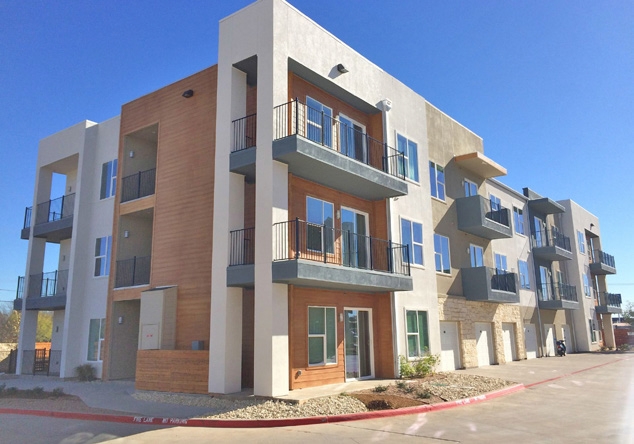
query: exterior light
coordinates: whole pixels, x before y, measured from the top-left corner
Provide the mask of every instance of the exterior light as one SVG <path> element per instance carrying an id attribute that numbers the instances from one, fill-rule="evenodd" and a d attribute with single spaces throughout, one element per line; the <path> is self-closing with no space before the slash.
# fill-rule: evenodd
<path id="1" fill-rule="evenodd" d="M 340 73 L 344 74 L 349 72 L 349 70 L 341 63 L 337 65 L 337 69 Z"/>
<path id="2" fill-rule="evenodd" d="M 183 92 L 182 97 L 186 98 L 190 98 L 194 95 L 194 91 L 191 89 L 190 89 Z"/>

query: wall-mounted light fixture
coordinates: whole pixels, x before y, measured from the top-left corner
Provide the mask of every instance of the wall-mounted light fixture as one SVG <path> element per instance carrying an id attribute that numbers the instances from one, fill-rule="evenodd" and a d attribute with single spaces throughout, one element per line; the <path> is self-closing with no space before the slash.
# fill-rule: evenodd
<path id="1" fill-rule="evenodd" d="M 348 73 L 349 71 L 343 64 L 339 63 L 337 66 L 337 70 L 342 74 Z"/>
<path id="2" fill-rule="evenodd" d="M 123 324 L 124 320 L 124 317 L 123 316 L 119 316 L 118 319 L 118 324 Z"/>
<path id="3" fill-rule="evenodd" d="M 343 322 L 344 321 L 344 317 L 343 313 L 339 313 L 339 322 Z"/>
<path id="4" fill-rule="evenodd" d="M 336 212 L 336 218 L 339 219 L 341 218 L 341 212 L 342 211 L 338 210 Z"/>
<path id="5" fill-rule="evenodd" d="M 592 229 L 594 227 L 594 223 L 591 223 L 590 225 L 590 229 Z"/>
<path id="6" fill-rule="evenodd" d="M 191 89 L 190 89 L 183 92 L 182 97 L 186 98 L 190 98 L 194 95 L 194 91 Z"/>
<path id="7" fill-rule="evenodd" d="M 129 153 L 129 157 L 132 158 L 134 158 L 134 151 L 130 151 Z"/>
<path id="8" fill-rule="evenodd" d="M 130 231 L 126 230 L 124 232 L 124 238 L 128 238 L 130 233 L 128 232 Z"/>

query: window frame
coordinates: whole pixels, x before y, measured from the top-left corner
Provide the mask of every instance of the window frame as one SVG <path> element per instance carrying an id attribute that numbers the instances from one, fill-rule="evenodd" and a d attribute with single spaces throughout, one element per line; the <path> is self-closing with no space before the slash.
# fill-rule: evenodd
<path id="1" fill-rule="evenodd" d="M 401 233 L 401 241 L 403 245 L 407 244 L 409 246 L 410 256 L 410 265 L 421 267 L 425 267 L 424 252 L 424 228 L 423 223 L 402 216 L 400 217 L 401 225 L 400 223 Z M 410 242 L 406 243 L 405 236 L 403 231 L 404 223 L 406 223 L 409 225 L 410 233 Z M 415 241 L 414 225 L 420 225 L 420 233 L 421 239 L 420 243 Z M 415 262 L 415 256 L 414 251 L 416 246 L 420 247 L 421 263 Z"/>
<path id="2" fill-rule="evenodd" d="M 526 236 L 524 221 L 524 218 L 523 209 L 519 208 L 520 207 L 513 206 L 514 221 L 515 229 L 515 233 L 518 234 Z"/>
<path id="3" fill-rule="evenodd" d="M 306 195 L 306 234 L 307 238 L 306 247 L 307 251 L 314 253 L 327 254 L 335 254 L 335 208 L 334 203 L 315 197 Z M 309 213 L 309 200 L 313 200 L 321 203 L 321 222 L 315 222 L 310 220 Z M 321 244 L 319 249 L 314 249 L 312 244 L 309 240 L 311 230 L 314 231 L 319 227 L 320 231 Z M 329 205 L 331 208 L 331 214 L 332 226 L 326 226 L 325 205 Z M 329 237 L 326 230 L 330 230 L 331 235 Z"/>
<path id="4" fill-rule="evenodd" d="M 309 367 L 313 367 L 333 365 L 337 365 L 338 361 L 337 332 L 337 308 L 334 306 L 319 306 L 309 305 L 307 308 L 307 360 L 307 364 Z M 323 310 L 323 317 L 324 333 L 310 333 L 311 319 L 311 309 L 318 309 Z M 310 349 L 311 344 L 310 338 L 322 338 L 323 359 L 318 363 L 310 363 L 311 355 Z M 329 362 L 328 353 L 329 336 L 328 335 L 328 321 L 327 317 L 330 309 L 333 316 L 332 322 L 334 337 L 334 360 Z"/>
<path id="5" fill-rule="evenodd" d="M 445 167 L 442 166 L 430 160 L 429 162 L 430 182 L 430 191 L 432 197 L 446 203 L 446 186 Z M 443 173 L 442 174 L 442 181 L 439 180 L 439 172 Z M 440 197 L 439 191 L 442 187 L 442 197 Z"/>
<path id="6" fill-rule="evenodd" d="M 525 260 L 518 259 L 518 265 L 520 289 L 526 289 L 531 290 L 530 279 L 530 273 L 528 261 L 523 261 Z"/>
<path id="7" fill-rule="evenodd" d="M 436 272 L 444 275 L 451 276 L 451 264 L 450 245 L 450 241 L 449 237 L 436 233 L 434 233 L 434 248 L 435 266 Z M 444 245 L 441 241 L 446 240 L 447 251 L 444 252 L 442 248 Z M 436 245 L 438 240 L 441 242 L 440 246 L 442 251 L 437 251 Z M 446 267 L 444 267 L 443 258 L 445 254 L 446 252 L 447 261 Z M 441 268 L 439 271 L 438 262 L 439 257 L 441 261 Z M 450 271 L 443 271 L 446 269 Z"/>
<path id="8" fill-rule="evenodd" d="M 489 197 L 491 210 L 492 212 L 496 211 L 500 211 L 503 207 L 502 206 L 501 199 L 495 195 L 491 193 L 489 193 Z"/>
<path id="9" fill-rule="evenodd" d="M 589 298 L 593 297 L 592 296 L 592 293 L 591 288 L 590 279 L 587 272 L 584 272 L 583 275 L 584 295 Z"/>
<path id="10" fill-rule="evenodd" d="M 470 197 L 477 196 L 478 194 L 478 186 L 475 182 L 465 178 L 464 180 L 463 189 L 465 196 L 466 197 Z M 472 193 L 473 189 L 471 188 L 475 188 L 475 193 Z"/>
<path id="11" fill-rule="evenodd" d="M 426 356 L 430 351 L 429 326 L 429 316 L 427 310 L 415 310 L 405 308 L 405 331 L 406 333 L 405 338 L 407 360 L 413 360 Z M 410 325 L 408 321 L 410 313 L 414 313 L 416 321 L 416 331 L 410 332 Z M 415 338 L 416 348 L 416 354 L 411 354 L 412 350 L 410 348 L 410 337 Z M 424 326 L 421 328 L 420 321 L 420 316 L 422 313 L 424 316 Z M 421 345 L 421 336 L 423 337 L 422 342 L 426 343 Z"/>
<path id="12" fill-rule="evenodd" d="M 103 362 L 104 345 L 105 337 L 106 318 L 93 318 L 89 320 L 89 329 L 87 355 L 86 361 L 91 362 Z M 98 321 L 99 323 L 97 330 L 93 330 L 92 326 L 94 321 Z M 97 338 L 94 337 L 94 332 L 97 331 Z M 96 357 L 91 356 L 91 350 L 93 353 Z M 91 343 L 95 343 L 93 344 L 91 348 Z"/>
<path id="13" fill-rule="evenodd" d="M 100 200 L 108 199 L 114 197 L 116 193 L 117 178 L 118 170 L 118 159 L 113 159 L 113 160 L 106 162 L 102 164 L 101 182 L 100 195 Z"/>
<path id="14" fill-rule="evenodd" d="M 397 164 L 399 169 L 398 173 L 401 173 L 400 169 L 403 169 L 402 173 L 407 180 L 417 183 L 419 183 L 420 179 L 418 161 L 418 143 L 409 138 L 402 133 L 396 132 L 397 152 L 402 153 L 404 157 L 404 161 L 402 166 L 400 160 Z M 401 149 L 401 141 L 404 141 L 404 150 Z"/>
<path id="15" fill-rule="evenodd" d="M 306 94 L 306 114 L 305 118 L 306 124 L 306 138 L 314 142 L 333 149 L 333 124 L 334 122 L 333 109 L 325 105 L 319 101 Z M 310 128 L 311 126 L 319 129 L 320 136 L 318 141 L 310 136 Z M 322 117 L 321 122 L 311 120 L 311 111 L 319 112 L 321 116 L 327 116 L 327 119 Z M 309 100 L 319 105 L 322 109 L 318 109 L 310 104 L 309 105 Z M 331 124 L 327 127 L 327 131 L 324 130 L 325 121 L 329 119 Z M 328 110 L 329 114 L 324 111 Z"/>
<path id="16" fill-rule="evenodd" d="M 469 248 L 469 252 L 471 268 L 484 267 L 484 248 L 476 244 L 470 244 Z M 477 259 L 481 259 L 481 264 L 478 266 Z M 479 257 L 476 253 L 480 252 Z"/>
<path id="17" fill-rule="evenodd" d="M 496 272 L 499 274 L 504 274 L 508 273 L 508 258 L 506 254 L 494 252 L 494 259 Z M 504 267 L 498 267 L 498 265 L 504 265 L 502 266 Z M 498 260 L 499 260 L 499 264 L 498 264 Z"/>
<path id="18" fill-rule="evenodd" d="M 109 276 L 110 272 L 110 267 L 112 248 L 112 235 L 96 238 L 95 243 L 94 268 L 93 273 L 94 278 Z M 105 242 L 105 253 L 102 253 L 101 249 L 103 246 Z M 99 265 L 99 274 L 98 271 L 98 261 L 101 261 Z"/>
<path id="19" fill-rule="evenodd" d="M 579 246 L 579 253 L 584 254 L 586 253 L 585 236 L 583 232 L 579 230 L 577 230 L 577 239 Z"/>

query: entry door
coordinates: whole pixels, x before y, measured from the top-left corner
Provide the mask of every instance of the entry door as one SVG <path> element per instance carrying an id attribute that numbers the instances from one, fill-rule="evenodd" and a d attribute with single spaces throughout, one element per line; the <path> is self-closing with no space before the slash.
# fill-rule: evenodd
<path id="1" fill-rule="evenodd" d="M 345 337 L 344 341 L 345 355 L 345 365 L 346 379 L 349 380 L 369 378 L 373 377 L 372 335 L 371 324 L 371 311 L 368 309 L 346 309 L 344 312 L 344 321 Z"/>
<path id="2" fill-rule="evenodd" d="M 550 324 L 546 324 L 548 325 L 544 325 L 545 333 L 545 348 L 546 346 L 545 355 L 548 356 L 555 356 L 555 344 L 554 325 Z"/>
<path id="3" fill-rule="evenodd" d="M 502 330 L 505 360 L 507 363 L 516 360 L 515 326 L 511 323 L 502 323 Z"/>
<path id="4" fill-rule="evenodd" d="M 526 352 L 526 359 L 533 359 L 537 358 L 537 352 L 538 348 L 537 343 L 537 339 L 535 326 L 532 324 L 526 324 L 524 327 L 525 344 Z"/>
<path id="5" fill-rule="evenodd" d="M 364 135 L 365 132 L 363 127 L 344 115 L 339 115 L 340 127 L 340 152 L 348 157 L 353 158 L 362 162 L 367 163 L 367 152 Z"/>
<path id="6" fill-rule="evenodd" d="M 535 246 L 537 247 L 541 247 L 546 245 L 542 228 L 543 225 L 541 220 L 539 218 L 535 217 L 534 216 L 533 222 L 534 220 L 534 226 Z"/>
<path id="7" fill-rule="evenodd" d="M 369 268 L 369 239 L 367 235 L 368 231 L 368 216 L 364 214 L 351 209 L 342 208 L 341 213 L 342 241 L 341 247 L 344 265 L 356 268 Z"/>
<path id="8" fill-rule="evenodd" d="M 460 355 L 460 350 L 458 336 L 458 326 L 456 322 L 440 321 L 441 347 L 441 352 L 440 361 L 441 371 L 452 371 L 461 368 Z"/>
<path id="9" fill-rule="evenodd" d="M 475 323 L 476 335 L 476 345 L 478 361 L 478 366 L 481 367 L 490 365 L 494 363 L 494 358 L 491 323 Z"/>

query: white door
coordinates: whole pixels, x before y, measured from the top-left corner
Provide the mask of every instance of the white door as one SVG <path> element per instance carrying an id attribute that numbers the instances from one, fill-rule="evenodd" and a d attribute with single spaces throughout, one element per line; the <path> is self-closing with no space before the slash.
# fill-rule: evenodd
<path id="1" fill-rule="evenodd" d="M 452 371 L 461 367 L 459 339 L 458 334 L 458 326 L 456 322 L 440 321 L 441 346 L 440 367 L 441 371 Z"/>
<path id="2" fill-rule="evenodd" d="M 535 326 L 532 324 L 525 324 L 524 328 L 524 332 L 526 353 L 526 359 L 533 359 L 537 358 L 538 345 L 537 344 L 537 338 Z"/>
<path id="3" fill-rule="evenodd" d="M 545 356 L 555 356 L 555 342 L 554 329 L 554 325 L 550 324 L 544 324 L 545 336 Z"/>
<path id="4" fill-rule="evenodd" d="M 480 367 L 494 364 L 494 353 L 492 337 L 492 328 L 490 323 L 475 323 L 476 337 L 476 345 L 478 361 L 478 366 Z"/>
<path id="5" fill-rule="evenodd" d="M 570 330 L 570 326 L 568 325 L 563 325 L 562 328 L 562 338 L 564 341 L 566 348 L 566 353 L 568 353 L 573 351 L 572 347 L 572 343 Z"/>
<path id="6" fill-rule="evenodd" d="M 502 332 L 504 348 L 504 353 L 506 363 L 513 361 L 517 359 L 516 354 L 515 331 L 514 324 L 510 323 L 502 323 Z"/>
<path id="7" fill-rule="evenodd" d="M 371 318 L 371 311 L 368 309 L 344 309 L 344 326 L 345 336 L 344 340 L 346 380 L 355 380 L 359 379 L 372 378 L 374 374 L 373 369 L 373 348 Z"/>

